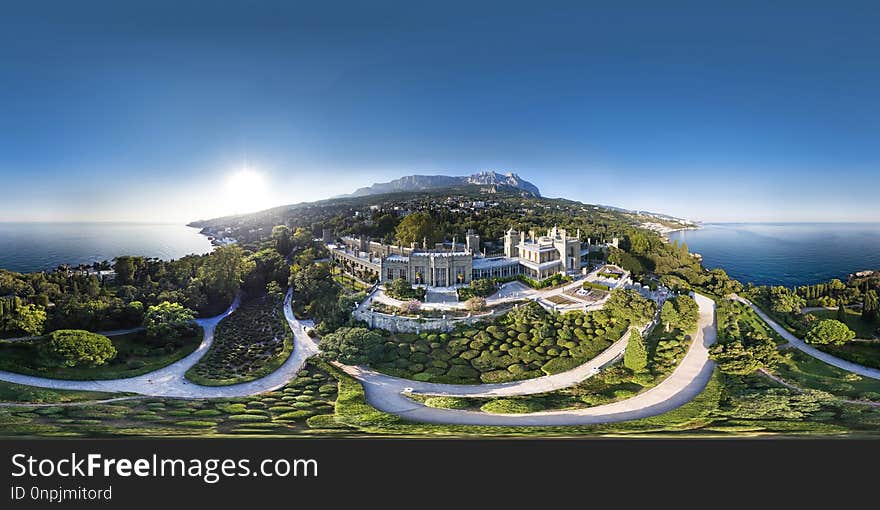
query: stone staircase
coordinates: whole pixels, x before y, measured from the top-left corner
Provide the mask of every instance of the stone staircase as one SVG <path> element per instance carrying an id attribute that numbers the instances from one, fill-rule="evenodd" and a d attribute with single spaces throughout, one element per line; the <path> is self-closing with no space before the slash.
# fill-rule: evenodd
<path id="1" fill-rule="evenodd" d="M 456 289 L 452 288 L 428 287 L 426 291 L 425 303 L 435 303 L 458 302 L 458 297 Z"/>

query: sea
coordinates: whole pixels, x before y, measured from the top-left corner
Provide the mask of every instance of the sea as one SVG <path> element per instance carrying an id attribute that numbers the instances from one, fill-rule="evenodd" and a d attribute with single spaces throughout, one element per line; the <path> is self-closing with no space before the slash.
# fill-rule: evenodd
<path id="1" fill-rule="evenodd" d="M 199 233 L 199 229 L 176 224 L 127 223 L 114 222 L 78 223 L 18 223 L 0 222 L 0 268 L 18 272 L 33 272 L 53 269 L 63 264 L 76 265 L 104 261 L 122 255 L 153 257 L 167 260 L 176 259 L 188 254 L 203 254 L 212 251 L 212 245 L 207 237 Z"/>
<path id="2" fill-rule="evenodd" d="M 705 267 L 721 267 L 732 277 L 744 283 L 751 282 L 757 285 L 781 285 L 789 287 L 818 283 L 835 278 L 845 279 L 849 274 L 863 270 L 880 270 L 880 223 L 712 223 L 701 225 L 700 229 L 674 232 L 669 234 L 670 241 L 686 242 L 690 251 L 700 253 Z"/>

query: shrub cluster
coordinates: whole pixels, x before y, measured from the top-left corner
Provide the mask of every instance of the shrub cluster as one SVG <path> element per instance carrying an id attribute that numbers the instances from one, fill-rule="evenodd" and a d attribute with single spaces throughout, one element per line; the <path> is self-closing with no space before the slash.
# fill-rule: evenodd
<path id="1" fill-rule="evenodd" d="M 612 315 L 605 311 L 583 312 L 570 312 L 563 315 L 549 313 L 533 302 L 521 306 L 490 323 L 474 327 L 461 328 L 449 333 L 398 334 L 387 338 L 383 345 L 381 359 L 373 363 L 375 367 L 387 373 L 416 380 L 453 383 L 502 382 L 536 377 L 568 370 L 594 357 L 621 336 L 628 324 L 626 320 Z"/>

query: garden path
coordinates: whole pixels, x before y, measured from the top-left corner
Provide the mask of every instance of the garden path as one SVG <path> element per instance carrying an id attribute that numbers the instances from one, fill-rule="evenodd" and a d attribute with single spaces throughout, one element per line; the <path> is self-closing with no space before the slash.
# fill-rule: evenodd
<path id="1" fill-rule="evenodd" d="M 731 298 L 749 306 L 775 331 L 793 346 L 808 355 L 838 368 L 866 377 L 874 379 L 880 379 L 880 369 L 871 368 L 848 361 L 829 354 L 809 345 L 803 340 L 797 337 L 780 325 L 757 306 L 747 299 L 734 294 Z"/>
<path id="2" fill-rule="evenodd" d="M 204 329 L 204 340 L 194 352 L 178 361 L 151 373 L 129 378 L 109 380 L 77 381 L 53 379 L 0 371 L 0 380 L 32 386 L 59 389 L 89 391 L 134 393 L 142 395 L 185 398 L 227 398 L 253 395 L 277 389 L 283 386 L 299 372 L 307 359 L 318 352 L 317 345 L 313 339 L 306 334 L 306 328 L 311 326 L 310 321 L 298 321 L 293 315 L 291 304 L 292 295 L 289 291 L 285 299 L 284 314 L 294 334 L 294 348 L 292 354 L 278 370 L 262 378 L 250 382 L 226 386 L 211 387 L 194 384 L 185 378 L 185 373 L 206 354 L 214 340 L 214 332 L 218 323 L 238 307 L 240 299 L 236 298 L 228 310 L 219 316 L 195 321 Z"/>
<path id="3" fill-rule="evenodd" d="M 656 386 L 629 399 L 585 409 L 567 410 L 505 415 L 473 411 L 431 408 L 408 398 L 404 392 L 409 389 L 430 394 L 442 389 L 439 394 L 454 396 L 479 396 L 483 386 L 432 385 L 388 376 L 358 367 L 342 366 L 345 371 L 362 382 L 368 403 L 380 410 L 397 415 L 407 420 L 430 423 L 493 426 L 556 426 L 607 423 L 645 418 L 665 413 L 690 401 L 702 392 L 712 375 L 715 365 L 709 358 L 709 348 L 716 340 L 715 302 L 697 293 L 695 298 L 699 306 L 700 318 L 691 346 L 682 361 L 669 377 Z M 512 383 L 510 388 L 492 388 L 492 396 L 497 396 L 499 391 L 505 391 L 504 395 L 520 395 L 540 393 L 560 388 L 546 380 L 553 376 Z M 556 375 L 569 377 L 568 372 Z M 614 345 L 620 348 L 620 340 Z M 569 381 L 570 385 L 579 381 Z"/>

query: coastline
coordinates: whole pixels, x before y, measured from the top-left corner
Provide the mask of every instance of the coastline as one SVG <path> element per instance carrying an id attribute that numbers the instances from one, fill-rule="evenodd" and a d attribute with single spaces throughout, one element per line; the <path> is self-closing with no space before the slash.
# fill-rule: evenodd
<path id="1" fill-rule="evenodd" d="M 23 274 L 30 274 L 53 271 L 62 266 L 77 268 L 108 262 L 119 256 L 139 256 L 164 260 L 173 260 L 189 255 L 201 255 L 210 253 L 214 247 L 199 233 L 199 229 L 178 223 L 134 222 L 105 222 L 0 222 L 0 245 L 5 248 L 0 255 L 0 269 Z"/>

